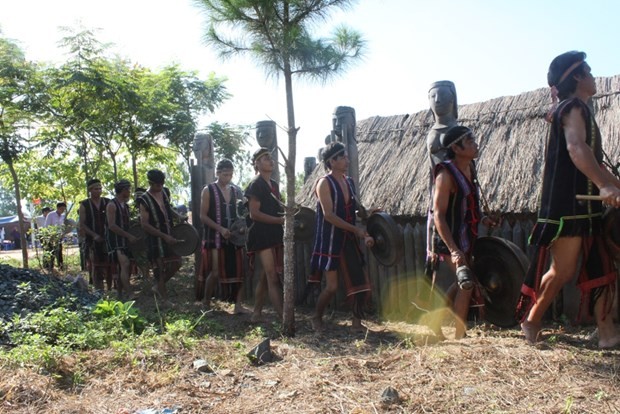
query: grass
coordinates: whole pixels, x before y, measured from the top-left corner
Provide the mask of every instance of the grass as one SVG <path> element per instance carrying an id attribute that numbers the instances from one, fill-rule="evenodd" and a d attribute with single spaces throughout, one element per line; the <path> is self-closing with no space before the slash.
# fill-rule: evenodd
<path id="1" fill-rule="evenodd" d="M 140 410 L 180 407 L 183 413 L 375 413 L 384 412 L 407 413 L 429 412 L 444 413 L 597 413 L 620 412 L 619 351 L 600 351 L 587 340 L 591 328 L 561 324 L 547 325 L 545 346 L 537 348 L 526 345 L 517 329 L 499 330 L 483 325 L 472 326 L 464 340 L 435 343 L 425 327 L 411 323 L 375 319 L 367 322 L 368 331 L 360 334 L 348 331 L 348 313 L 334 312 L 327 316 L 328 331 L 320 336 L 312 332 L 308 320 L 312 309 L 297 308 L 297 337 L 283 338 L 271 312 L 264 323 L 252 324 L 248 315 L 232 315 L 232 305 L 215 300 L 210 311 L 193 304 L 192 261 L 186 261 L 179 275 L 171 281 L 171 307 L 157 303 L 150 290 L 151 280 L 133 279 L 138 294 L 134 302 L 117 302 L 112 292 L 93 310 L 69 311 L 61 306 L 15 320 L 21 329 L 11 338 L 16 346 L 0 348 L 0 412 L 23 413 L 134 413 Z M 276 362 L 256 367 L 245 354 L 265 338 L 270 338 Z M 381 401 L 381 393 L 390 386 L 398 392 L 398 402 L 387 406 Z M 193 370 L 192 361 L 206 359 L 215 372 L 203 374 Z"/>

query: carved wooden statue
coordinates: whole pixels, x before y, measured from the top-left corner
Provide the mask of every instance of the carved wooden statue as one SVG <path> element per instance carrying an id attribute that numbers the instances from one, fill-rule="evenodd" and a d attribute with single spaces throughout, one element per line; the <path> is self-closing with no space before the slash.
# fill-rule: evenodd
<path id="1" fill-rule="evenodd" d="M 268 148 L 275 163 L 275 169 L 270 177 L 280 183 L 279 168 L 279 154 L 277 140 L 276 125 L 275 121 L 267 120 L 256 122 L 256 139 L 260 147 Z"/>
<path id="2" fill-rule="evenodd" d="M 445 149 L 442 148 L 439 140 L 441 135 L 447 131 L 450 127 L 457 125 L 458 111 L 456 90 L 453 82 L 444 80 L 431 83 L 428 93 L 430 107 L 434 117 L 435 122 L 427 136 L 427 145 L 432 169 L 437 164 L 445 160 Z"/>
<path id="3" fill-rule="evenodd" d="M 333 129 L 331 135 L 331 141 L 340 141 L 345 145 L 349 159 L 349 170 L 348 175 L 351 176 L 357 189 L 357 194 L 361 197 L 361 190 L 359 184 L 359 161 L 356 137 L 356 120 L 354 107 L 337 106 L 334 111 L 332 120 L 333 124 Z"/>

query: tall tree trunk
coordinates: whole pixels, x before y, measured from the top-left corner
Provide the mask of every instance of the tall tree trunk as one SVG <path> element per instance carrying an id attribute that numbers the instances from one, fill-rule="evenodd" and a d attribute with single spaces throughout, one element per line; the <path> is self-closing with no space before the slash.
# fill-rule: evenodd
<path id="1" fill-rule="evenodd" d="M 131 157 L 132 169 L 134 184 L 134 191 L 139 185 L 138 175 L 137 170 L 137 161 L 135 151 L 131 151 Z"/>
<path id="2" fill-rule="evenodd" d="M 295 118 L 293 100 L 292 78 L 290 66 L 286 65 L 284 73 L 287 106 L 288 126 L 288 157 L 285 163 L 285 170 L 287 178 L 286 187 L 286 204 L 284 234 L 284 263 L 283 334 L 290 337 L 295 336 L 295 316 L 294 312 L 295 296 L 295 262 L 294 253 L 295 249 L 294 232 L 295 181 L 296 141 L 297 129 L 295 125 Z"/>
<path id="3" fill-rule="evenodd" d="M 27 227 L 26 229 L 24 216 L 21 207 L 21 195 L 18 177 L 14 168 L 14 165 L 12 161 L 8 161 L 7 164 L 14 183 L 15 198 L 17 207 L 17 212 L 22 254 L 23 268 L 27 269 L 29 268 L 28 255 L 28 245 L 26 235 Z"/>

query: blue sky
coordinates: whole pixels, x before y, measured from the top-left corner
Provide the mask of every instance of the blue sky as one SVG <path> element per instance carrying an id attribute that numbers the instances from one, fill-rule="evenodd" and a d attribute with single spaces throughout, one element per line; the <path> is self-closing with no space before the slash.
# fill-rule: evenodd
<path id="1" fill-rule="evenodd" d="M 334 108 L 341 105 L 355 107 L 358 121 L 376 115 L 386 116 L 416 112 L 428 108 L 427 93 L 429 83 L 446 78 L 456 83 L 459 104 L 467 104 L 545 87 L 548 64 L 554 56 L 568 50 L 584 50 L 596 77 L 620 74 L 620 52 L 618 54 L 620 2 L 609 0 L 574 1 L 525 0 L 515 1 L 481 0 L 444 1 L 392 0 L 361 0 L 347 13 L 335 13 L 324 27 L 344 23 L 361 32 L 367 41 L 366 57 L 343 76 L 324 85 L 295 82 L 294 89 L 298 135 L 298 171 L 302 170 L 303 156 L 314 156 L 331 129 L 331 116 Z M 213 115 L 204 119 L 204 124 L 214 121 L 254 125 L 257 121 L 271 119 L 286 127 L 284 84 L 266 78 L 261 69 L 248 59 L 238 58 L 222 63 L 202 42 L 203 18 L 190 0 L 18 0 L 0 0 L 0 27 L 4 36 L 18 41 L 29 59 L 41 61 L 62 61 L 64 57 L 56 45 L 61 36 L 58 26 L 75 26 L 79 20 L 87 28 L 100 28 L 98 40 L 114 43 L 113 50 L 137 63 L 156 69 L 176 61 L 185 69 L 199 71 L 205 76 L 211 71 L 228 78 L 227 86 L 234 97 Z M 285 150 L 287 137 L 283 130 L 278 130 L 278 140 Z"/>

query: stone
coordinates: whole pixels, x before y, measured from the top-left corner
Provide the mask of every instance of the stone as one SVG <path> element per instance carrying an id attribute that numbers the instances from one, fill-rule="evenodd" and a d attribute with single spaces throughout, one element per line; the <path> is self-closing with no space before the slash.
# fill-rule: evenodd
<path id="1" fill-rule="evenodd" d="M 250 360 L 256 365 L 260 365 L 274 361 L 274 356 L 271 350 L 270 344 L 270 340 L 271 339 L 267 338 L 260 343 L 251 350 L 247 355 Z"/>

